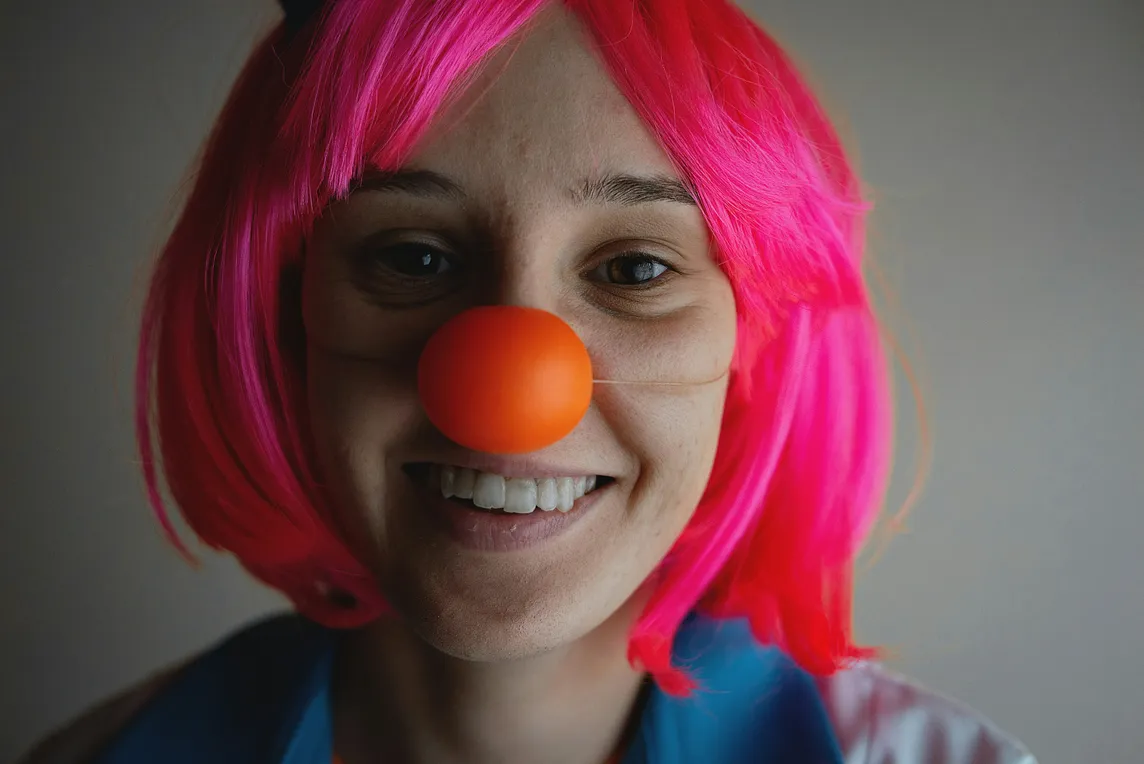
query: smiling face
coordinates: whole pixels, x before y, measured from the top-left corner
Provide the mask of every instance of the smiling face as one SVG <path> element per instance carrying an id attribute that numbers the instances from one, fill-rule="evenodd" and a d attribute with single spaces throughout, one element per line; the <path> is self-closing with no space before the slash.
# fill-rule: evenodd
<path id="1" fill-rule="evenodd" d="M 394 608 L 426 642 L 446 653 L 482 661 L 532 655 L 573 641 L 600 625 L 629 599 L 673 545 L 702 495 L 715 456 L 727 380 L 692 386 L 595 385 L 592 406 L 577 427 L 559 442 L 518 459 L 496 458 L 455 446 L 430 425 L 417 396 L 417 361 L 429 337 L 448 319 L 477 305 L 522 305 L 554 313 L 570 325 L 588 347 L 597 379 L 708 381 L 728 369 L 735 341 L 735 306 L 728 280 L 712 258 L 706 225 L 667 157 L 602 68 L 575 21 L 558 10 L 488 65 L 464 98 L 448 111 L 400 173 L 368 175 L 362 188 L 327 210 L 307 244 L 303 289 L 309 404 L 316 449 L 339 523 L 359 559 L 373 571 Z M 464 368 L 456 369 L 458 390 L 464 385 Z"/>

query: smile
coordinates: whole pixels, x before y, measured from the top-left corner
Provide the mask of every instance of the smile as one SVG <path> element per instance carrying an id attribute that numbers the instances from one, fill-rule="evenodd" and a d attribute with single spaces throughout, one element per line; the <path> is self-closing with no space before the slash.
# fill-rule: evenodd
<path id="1" fill-rule="evenodd" d="M 609 483 L 611 478 L 593 475 L 530 478 L 524 477 L 506 477 L 495 473 L 449 465 L 420 465 L 419 471 L 428 488 L 440 493 L 442 498 L 468 503 L 478 509 L 509 514 L 529 514 L 538 509 L 545 512 L 556 511 L 566 513 L 572 510 L 578 500 Z"/>
<path id="2" fill-rule="evenodd" d="M 562 535 L 583 518 L 611 492 L 606 490 L 618 481 L 610 476 L 567 474 L 559 477 L 561 472 L 575 473 L 575 467 L 558 468 L 514 460 L 481 469 L 423 462 L 406 464 L 403 469 L 424 497 L 414 517 L 443 533 L 463 547 L 483 552 L 509 552 L 525 549 Z M 507 476 L 497 472 L 485 471 L 490 467 L 511 473 Z M 542 476 L 525 477 L 531 473 Z"/>

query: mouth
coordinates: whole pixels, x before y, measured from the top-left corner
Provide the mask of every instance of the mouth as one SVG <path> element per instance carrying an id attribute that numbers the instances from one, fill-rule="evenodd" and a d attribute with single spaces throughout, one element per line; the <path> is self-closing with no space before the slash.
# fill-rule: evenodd
<path id="1" fill-rule="evenodd" d="M 517 516 L 548 513 L 570 513 L 586 496 L 591 496 L 614 482 L 614 478 L 601 475 L 573 475 L 554 477 L 510 477 L 459 466 L 429 463 L 412 463 L 404 466 L 405 472 L 421 487 L 460 507 L 485 513 Z"/>

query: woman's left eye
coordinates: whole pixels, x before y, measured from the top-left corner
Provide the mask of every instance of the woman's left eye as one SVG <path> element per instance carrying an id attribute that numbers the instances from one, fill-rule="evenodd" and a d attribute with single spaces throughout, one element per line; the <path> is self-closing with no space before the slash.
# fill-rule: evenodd
<path id="1" fill-rule="evenodd" d="M 593 272 L 593 276 L 606 283 L 622 286 L 647 286 L 663 276 L 671 268 L 657 258 L 643 254 L 629 254 L 615 257 L 600 264 Z"/>

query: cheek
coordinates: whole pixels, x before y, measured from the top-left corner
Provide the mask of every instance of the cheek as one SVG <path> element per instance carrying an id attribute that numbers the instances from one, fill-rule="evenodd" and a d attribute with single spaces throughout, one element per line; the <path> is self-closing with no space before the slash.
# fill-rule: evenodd
<path id="1" fill-rule="evenodd" d="M 734 298 L 729 284 L 721 273 L 714 272 L 685 285 L 685 302 L 664 315 L 617 317 L 601 310 L 570 310 L 571 323 L 590 351 L 595 378 L 620 383 L 633 383 L 636 388 L 655 395 L 673 385 L 701 392 L 704 384 L 721 378 L 728 370 L 733 356 L 736 337 L 736 316 Z M 669 383 L 660 386 L 642 383 Z"/>
<path id="2" fill-rule="evenodd" d="M 647 554 L 661 557 L 683 530 L 703 495 L 713 467 L 720 434 L 727 384 L 724 377 L 707 384 L 675 387 L 628 385 L 612 386 L 597 390 L 596 407 L 625 451 L 634 455 L 640 467 L 631 488 L 628 521 L 633 524 Z M 723 368 L 730 362 L 732 342 L 727 350 Z"/>
<path id="3" fill-rule="evenodd" d="M 633 383 L 596 385 L 595 405 L 625 450 L 634 455 L 640 466 L 638 478 L 632 487 L 633 515 L 641 517 L 641 532 L 672 535 L 681 531 L 702 496 L 711 472 L 718 443 L 728 382 L 727 373 L 733 358 L 736 338 L 736 316 L 731 288 L 723 278 L 712 278 L 688 307 L 669 316 L 648 321 L 594 323 L 586 321 L 578 329 L 586 334 L 598 378 Z"/>
<path id="4" fill-rule="evenodd" d="M 422 423 L 416 396 L 416 360 L 431 321 L 399 321 L 371 303 L 349 285 L 342 262 L 329 251 L 329 241 L 315 242 L 303 274 L 301 307 L 306 339 L 306 376 L 308 413 L 319 467 L 335 518 L 352 539 L 381 536 L 382 516 L 379 505 L 394 471 L 386 462 L 387 446 L 400 440 Z"/>
<path id="5" fill-rule="evenodd" d="M 638 476 L 633 486 L 633 506 L 652 500 L 653 510 L 668 526 L 684 524 L 700 498 L 710 475 L 719 438 L 726 387 L 725 381 L 717 381 L 700 388 L 652 391 L 618 387 L 598 396 L 598 407 L 625 449 L 636 456 L 640 466 Z"/>
<path id="6" fill-rule="evenodd" d="M 354 540 L 365 534 L 377 541 L 384 533 L 379 503 L 395 470 L 386 461 L 387 445 L 406 436 L 418 423 L 416 398 L 399 373 L 378 363 L 341 357 L 310 344 L 308 348 L 307 371 L 308 406 L 316 454 L 324 483 L 332 501 L 335 518 Z"/>

